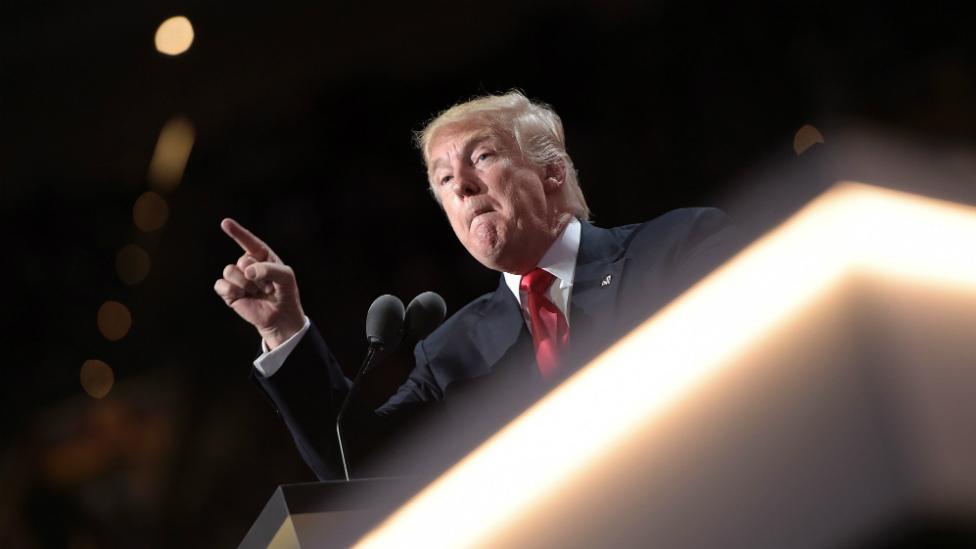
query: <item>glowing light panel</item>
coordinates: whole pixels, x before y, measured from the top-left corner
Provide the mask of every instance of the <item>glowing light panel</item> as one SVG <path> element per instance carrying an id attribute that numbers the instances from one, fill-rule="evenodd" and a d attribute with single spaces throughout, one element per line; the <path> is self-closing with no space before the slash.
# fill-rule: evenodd
<path id="1" fill-rule="evenodd" d="M 632 433 L 662 415 L 672 403 L 686 396 L 766 332 L 793 317 L 846 275 L 864 270 L 938 284 L 962 285 L 976 290 L 976 254 L 971 253 L 972 242 L 976 241 L 976 208 L 959 205 L 856 183 L 841 183 L 725 264 L 600 356 L 443 475 L 366 536 L 356 547 L 469 547 L 487 544 L 489 536 L 574 476 L 584 474 L 585 468 Z M 667 368 L 646 368 L 647 363 L 668 364 Z"/>

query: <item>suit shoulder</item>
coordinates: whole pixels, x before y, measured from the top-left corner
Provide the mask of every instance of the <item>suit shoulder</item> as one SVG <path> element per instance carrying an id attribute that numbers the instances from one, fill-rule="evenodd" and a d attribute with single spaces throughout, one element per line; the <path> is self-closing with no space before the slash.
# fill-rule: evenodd
<path id="1" fill-rule="evenodd" d="M 711 207 L 698 207 L 694 208 L 683 208 L 672 210 L 646 222 L 633 226 L 634 236 L 648 232 L 663 232 L 667 234 L 680 234 L 684 233 L 719 230 L 731 224 L 729 217 L 720 209 Z"/>
<path id="2" fill-rule="evenodd" d="M 670 211 L 646 222 L 619 228 L 628 231 L 624 247 L 639 249 L 649 246 L 660 247 L 672 247 L 695 243 L 730 229 L 732 225 L 731 220 L 722 210 L 711 207 L 699 207 L 695 208 L 683 208 Z"/>

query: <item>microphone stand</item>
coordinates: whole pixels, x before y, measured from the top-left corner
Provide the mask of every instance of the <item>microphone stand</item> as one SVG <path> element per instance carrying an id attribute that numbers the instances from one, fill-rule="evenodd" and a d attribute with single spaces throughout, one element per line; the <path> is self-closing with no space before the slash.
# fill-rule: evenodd
<path id="1" fill-rule="evenodd" d="M 383 351 L 383 344 L 378 341 L 369 343 L 367 354 L 356 375 L 342 404 L 336 417 L 336 432 L 341 463 L 343 467 L 344 474 L 346 482 L 350 480 L 350 475 L 344 448 L 341 425 L 343 419 L 350 403 L 358 392 L 361 385 L 361 381 L 365 376 L 367 372 Z"/>

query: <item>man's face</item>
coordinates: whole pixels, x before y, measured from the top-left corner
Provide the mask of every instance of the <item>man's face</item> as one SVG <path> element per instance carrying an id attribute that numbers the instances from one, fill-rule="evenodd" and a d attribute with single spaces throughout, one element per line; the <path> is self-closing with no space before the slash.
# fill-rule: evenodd
<path id="1" fill-rule="evenodd" d="M 532 269 L 553 240 L 557 216 L 552 199 L 560 186 L 555 180 L 546 178 L 546 169 L 526 161 L 512 138 L 498 135 L 485 129 L 447 128 L 435 136 L 429 149 L 428 172 L 433 191 L 437 196 L 457 237 L 470 254 L 490 269 L 520 274 Z"/>

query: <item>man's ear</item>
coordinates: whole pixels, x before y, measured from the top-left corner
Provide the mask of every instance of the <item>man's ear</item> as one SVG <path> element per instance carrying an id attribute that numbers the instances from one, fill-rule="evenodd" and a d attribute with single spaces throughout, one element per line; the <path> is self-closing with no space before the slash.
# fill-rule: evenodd
<path id="1" fill-rule="evenodd" d="M 565 164 L 561 159 L 555 162 L 547 164 L 544 169 L 544 175 L 543 180 L 544 188 L 548 194 L 560 191 L 565 183 L 566 179 L 566 169 Z"/>

